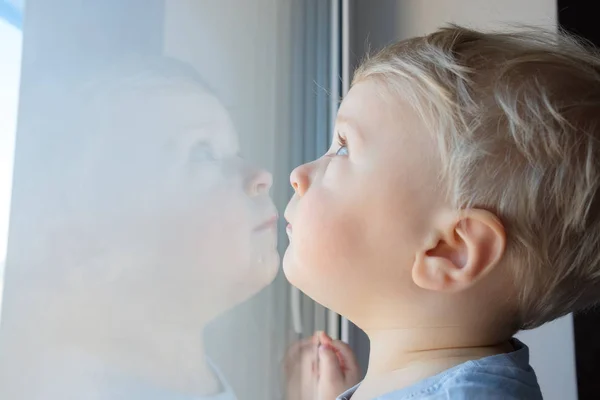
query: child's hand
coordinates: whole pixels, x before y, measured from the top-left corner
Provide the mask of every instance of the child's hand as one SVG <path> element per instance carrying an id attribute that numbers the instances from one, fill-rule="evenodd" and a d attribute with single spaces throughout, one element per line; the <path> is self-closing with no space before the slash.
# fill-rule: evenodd
<path id="1" fill-rule="evenodd" d="M 286 353 L 284 364 L 284 369 L 286 381 L 286 400 L 310 400 L 317 399 L 317 381 L 316 377 L 317 369 L 317 358 L 318 344 L 314 336 L 311 338 L 305 339 L 292 344 Z"/>
<path id="2" fill-rule="evenodd" d="M 344 392 L 360 382 L 361 372 L 354 354 L 351 348 L 345 343 L 339 340 L 333 340 L 323 332 L 316 333 L 320 344 L 318 351 L 319 355 L 318 400 L 332 400 Z"/>
<path id="3" fill-rule="evenodd" d="M 296 343 L 290 347 L 286 356 L 285 369 L 287 380 L 287 400 L 333 400 L 339 395 L 359 382 L 361 374 L 355 356 L 348 345 L 338 340 L 333 340 L 323 332 L 319 332 L 312 337 Z"/>

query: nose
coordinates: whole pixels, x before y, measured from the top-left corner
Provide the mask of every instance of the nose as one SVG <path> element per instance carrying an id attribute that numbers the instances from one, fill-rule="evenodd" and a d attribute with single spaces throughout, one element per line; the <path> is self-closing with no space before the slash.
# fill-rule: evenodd
<path id="1" fill-rule="evenodd" d="M 300 166 L 299 166 L 293 170 L 290 176 L 290 183 L 294 190 L 299 196 L 303 196 L 308 188 L 310 184 L 310 164 L 305 164 Z"/>
<path id="2" fill-rule="evenodd" d="M 252 168 L 248 173 L 246 177 L 245 188 L 247 194 L 252 197 L 267 194 L 271 188 L 273 183 L 273 179 L 272 174 L 264 169 L 260 168 Z"/>

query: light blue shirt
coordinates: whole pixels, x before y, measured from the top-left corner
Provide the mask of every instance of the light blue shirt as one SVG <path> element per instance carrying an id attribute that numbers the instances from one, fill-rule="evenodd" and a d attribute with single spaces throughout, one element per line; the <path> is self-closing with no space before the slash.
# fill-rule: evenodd
<path id="1" fill-rule="evenodd" d="M 408 387 L 380 396 L 372 400 L 402 400 L 409 399 L 444 400 L 448 399 L 455 400 L 541 400 L 542 396 L 535 373 L 529 364 L 529 350 L 527 346 L 514 338 L 511 342 L 515 350 L 510 353 L 497 355 L 466 362 Z M 359 385 L 358 385 L 339 396 L 337 400 L 350 400 Z"/>

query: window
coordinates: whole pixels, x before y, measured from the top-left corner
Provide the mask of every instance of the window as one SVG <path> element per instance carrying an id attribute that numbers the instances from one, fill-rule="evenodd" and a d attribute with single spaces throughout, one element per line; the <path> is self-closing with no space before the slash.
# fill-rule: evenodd
<path id="1" fill-rule="evenodd" d="M 150 0 L 114 1 L 28 0 L 25 8 L 23 57 L 20 63 L 20 3 L 0 0 L 5 11 L 0 33 L 2 79 L 2 115 L 0 128 L 2 157 L 0 213 L 8 219 L 8 198 L 12 194 L 0 344 L 0 397 L 18 400 L 82 398 L 92 391 L 98 399 L 180 399 L 205 398 L 257 400 L 283 398 L 282 360 L 288 344 L 319 329 L 340 329 L 337 317 L 289 287 L 277 261 L 287 242 L 282 218 L 278 235 L 273 218 L 277 207 L 281 215 L 291 194 L 289 174 L 294 166 L 320 156 L 328 146 L 339 93 L 339 0 Z M 8 171 L 12 166 L 17 110 L 19 114 L 12 185 Z M 1 244 L 6 243 L 5 222 L 0 218 Z"/>
<path id="2" fill-rule="evenodd" d="M 16 128 L 21 57 L 21 45 L 20 14 L 15 3 L 4 2 L 0 1 L 0 306 L 3 283 L 3 277 L 6 254 L 6 247 L 8 232 L 8 226 L 12 181 L 14 143 Z"/>

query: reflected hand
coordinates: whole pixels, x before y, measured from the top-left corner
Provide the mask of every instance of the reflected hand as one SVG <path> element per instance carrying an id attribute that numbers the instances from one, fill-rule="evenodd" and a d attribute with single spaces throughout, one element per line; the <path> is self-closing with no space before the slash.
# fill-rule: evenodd
<path id="1" fill-rule="evenodd" d="M 361 374 L 357 361 L 350 347 L 342 341 L 332 339 L 323 332 L 318 332 L 310 338 L 294 343 L 287 352 L 285 361 L 286 383 L 286 400 L 333 400 L 339 395 L 348 389 L 359 383 Z"/>

